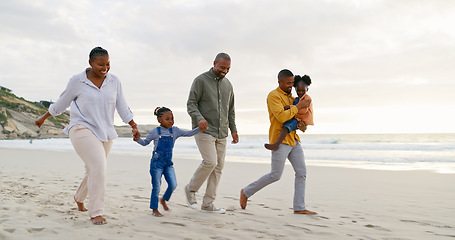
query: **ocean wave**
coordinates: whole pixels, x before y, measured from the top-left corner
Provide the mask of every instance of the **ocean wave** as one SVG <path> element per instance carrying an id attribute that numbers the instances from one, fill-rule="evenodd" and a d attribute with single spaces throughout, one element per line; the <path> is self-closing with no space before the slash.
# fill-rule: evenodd
<path id="1" fill-rule="evenodd" d="M 312 135 L 301 136 L 303 150 L 305 157 L 308 161 L 347 165 L 354 163 L 359 164 L 395 165 L 400 164 L 411 168 L 416 165 L 440 165 L 455 163 L 455 134 L 441 134 L 397 135 Z M 264 145 L 268 140 L 267 135 L 257 135 L 255 136 L 241 136 L 239 144 L 231 144 L 229 138 L 227 146 L 227 159 L 239 159 L 239 161 L 270 163 L 271 151 L 265 149 Z M 0 147 L 22 149 L 35 149 L 59 151 L 74 151 L 69 138 L 61 139 L 36 139 L 30 144 L 29 140 L 0 140 Z M 120 138 L 115 140 L 112 150 L 113 153 L 134 154 L 148 156 L 153 148 L 153 144 L 143 147 L 136 143 L 130 138 Z M 174 149 L 175 154 L 199 155 L 199 151 L 195 142 L 194 138 L 182 138 L 176 141 Z"/>

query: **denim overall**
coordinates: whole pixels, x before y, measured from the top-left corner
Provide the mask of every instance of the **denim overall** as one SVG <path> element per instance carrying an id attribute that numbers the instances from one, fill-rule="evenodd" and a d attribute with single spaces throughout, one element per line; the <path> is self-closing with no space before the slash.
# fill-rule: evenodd
<path id="1" fill-rule="evenodd" d="M 162 198 L 168 202 L 170 198 L 177 185 L 176 177 L 173 165 L 172 159 L 172 155 L 174 143 L 172 128 L 169 129 L 170 136 L 161 136 L 161 129 L 159 126 L 157 129 L 159 137 L 157 147 L 153 153 L 150 165 L 150 172 L 152 180 L 152 189 L 150 207 L 152 209 L 158 209 L 158 200 L 160 191 L 161 179 L 163 174 L 168 184 L 168 188 Z"/>
<path id="2" fill-rule="evenodd" d="M 298 125 L 299 123 L 298 121 L 295 117 L 289 120 L 284 123 L 283 124 L 283 128 L 287 128 L 289 133 L 298 129 Z M 294 105 L 298 104 L 298 103 L 300 99 L 297 96 L 292 104 Z"/>

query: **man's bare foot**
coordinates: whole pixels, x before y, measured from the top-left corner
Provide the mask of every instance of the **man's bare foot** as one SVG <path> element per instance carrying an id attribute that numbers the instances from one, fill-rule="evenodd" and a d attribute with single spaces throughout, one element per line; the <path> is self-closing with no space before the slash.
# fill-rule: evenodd
<path id="1" fill-rule="evenodd" d="M 302 210 L 304 211 L 294 211 L 294 214 L 303 214 L 312 215 L 316 215 L 317 213 L 312 211 L 306 210 Z"/>
<path id="2" fill-rule="evenodd" d="M 279 147 L 273 144 L 264 144 L 264 147 L 269 150 L 277 150 L 278 148 Z"/>
<path id="3" fill-rule="evenodd" d="M 107 223 L 106 219 L 101 216 L 97 216 L 93 218 L 91 218 L 92 223 L 96 225 L 102 225 L 107 224 Z"/>
<path id="4" fill-rule="evenodd" d="M 156 217 L 163 217 L 163 215 L 157 210 L 159 209 L 153 209 L 153 211 L 152 215 Z"/>
<path id="5" fill-rule="evenodd" d="M 78 211 L 82 211 L 83 212 L 87 211 L 87 210 L 84 205 L 84 203 L 77 202 L 75 198 L 74 199 L 77 205 L 78 209 Z"/>
<path id="6" fill-rule="evenodd" d="M 243 189 L 241 189 L 240 194 L 240 205 L 242 209 L 245 209 L 247 205 L 247 201 L 248 199 L 243 192 Z"/>
<path id="7" fill-rule="evenodd" d="M 165 211 L 168 211 L 169 209 L 167 205 L 165 200 L 162 198 L 161 197 L 160 202 L 163 207 Z"/>

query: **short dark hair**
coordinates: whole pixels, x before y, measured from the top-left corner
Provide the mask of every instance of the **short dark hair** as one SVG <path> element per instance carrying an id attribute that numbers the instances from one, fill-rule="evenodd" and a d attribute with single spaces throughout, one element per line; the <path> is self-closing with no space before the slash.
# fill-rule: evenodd
<path id="1" fill-rule="evenodd" d="M 89 55 L 89 59 L 93 61 L 95 57 L 100 56 L 109 55 L 107 50 L 104 49 L 100 47 L 96 47 L 91 50 Z"/>
<path id="2" fill-rule="evenodd" d="M 292 72 L 291 71 L 287 69 L 285 69 L 281 70 L 278 74 L 278 80 L 282 80 L 284 78 L 290 77 L 294 76 Z"/>
<path id="3" fill-rule="evenodd" d="M 231 61 L 231 60 L 230 56 L 226 53 L 218 53 L 215 59 L 216 62 L 217 60 L 217 63 L 220 59 L 224 59 L 230 61 Z"/>
<path id="4" fill-rule="evenodd" d="M 296 75 L 295 74 L 294 81 L 294 86 L 297 86 L 297 84 L 304 83 L 308 86 L 312 83 L 311 80 L 311 78 L 307 75 L 302 76 Z"/>
<path id="5" fill-rule="evenodd" d="M 154 111 L 154 115 L 158 116 L 156 117 L 158 118 L 164 114 L 165 112 L 172 111 L 169 108 L 165 107 L 157 107 Z"/>

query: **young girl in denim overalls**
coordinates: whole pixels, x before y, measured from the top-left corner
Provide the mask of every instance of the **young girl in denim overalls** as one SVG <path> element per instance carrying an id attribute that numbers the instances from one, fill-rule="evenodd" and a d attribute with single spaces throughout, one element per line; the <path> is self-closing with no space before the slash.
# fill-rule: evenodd
<path id="1" fill-rule="evenodd" d="M 163 216 L 158 210 L 158 200 L 166 211 L 168 208 L 166 203 L 170 198 L 177 185 L 175 173 L 172 160 L 172 154 L 175 140 L 179 137 L 184 136 L 192 136 L 207 129 L 196 128 L 190 131 L 185 131 L 173 126 L 174 120 L 172 112 L 169 108 L 163 107 L 156 108 L 154 113 L 157 117 L 160 127 L 151 130 L 147 137 L 144 139 L 139 138 L 134 139 L 139 144 L 145 146 L 149 144 L 153 139 L 154 143 L 154 149 L 150 165 L 150 172 L 152 180 L 152 189 L 150 207 L 153 211 L 153 215 L 159 217 Z M 163 196 L 159 201 L 159 195 L 162 175 L 164 176 L 168 184 L 168 188 Z"/>

